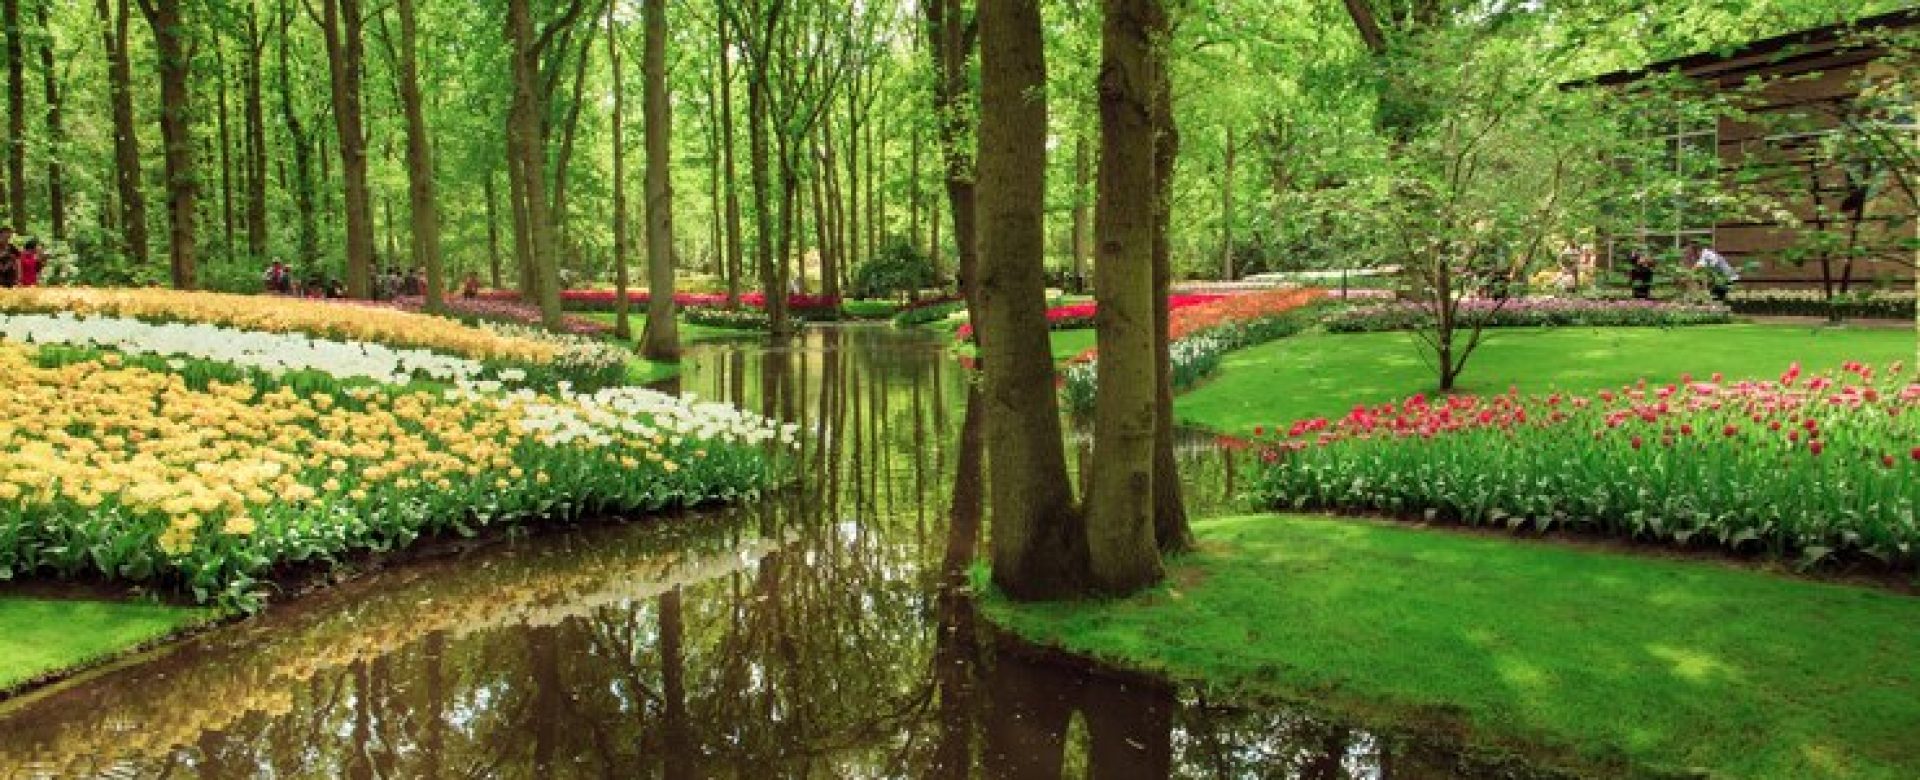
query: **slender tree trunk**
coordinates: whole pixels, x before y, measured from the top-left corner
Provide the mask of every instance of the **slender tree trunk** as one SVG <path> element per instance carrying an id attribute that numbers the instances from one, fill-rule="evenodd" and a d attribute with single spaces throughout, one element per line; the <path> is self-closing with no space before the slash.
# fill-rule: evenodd
<path id="1" fill-rule="evenodd" d="M 197 286 L 195 231 L 197 184 L 191 123 L 189 82 L 191 65 L 186 49 L 187 28 L 181 13 L 183 0 L 139 0 L 154 36 L 161 90 L 161 122 L 169 207 L 169 255 L 172 283 L 178 289 L 191 289 Z"/>
<path id="2" fill-rule="evenodd" d="M 860 132 L 864 120 L 859 111 L 859 75 L 856 71 L 847 89 L 847 115 L 845 157 L 845 189 L 836 186 L 835 209 L 838 214 L 837 224 L 842 256 L 848 265 L 857 265 L 861 258 L 861 232 L 859 152 Z M 826 175 L 837 176 L 830 168 Z"/>
<path id="3" fill-rule="evenodd" d="M 483 186 L 486 211 L 489 270 L 489 280 L 491 289 L 499 289 L 503 288 L 502 267 L 502 258 L 499 239 L 498 197 L 494 171 L 489 168 L 483 180 Z"/>
<path id="4" fill-rule="evenodd" d="M 624 82 L 613 3 L 609 3 L 606 12 L 606 28 L 611 84 L 611 107 L 610 118 L 612 142 L 612 209 L 612 242 L 615 277 L 615 337 L 624 342 L 632 339 L 629 295 L 628 238 L 624 133 Z"/>
<path id="5" fill-rule="evenodd" d="M 297 237 L 298 261 L 310 271 L 319 260 L 317 207 L 312 167 L 314 155 L 312 140 L 295 107 L 289 54 L 292 12 L 286 1 L 282 0 L 279 8 L 280 24 L 280 38 L 278 46 L 278 76 L 281 95 L 281 119 L 288 131 L 294 162 L 294 200 L 298 217 Z"/>
<path id="6" fill-rule="evenodd" d="M 820 180 L 821 194 L 819 213 L 822 222 L 821 233 L 821 251 L 823 279 L 829 280 L 825 286 L 825 293 L 835 296 L 840 294 L 838 276 L 842 265 L 853 262 L 849 254 L 846 230 L 845 204 L 835 166 L 833 127 L 831 121 L 823 118 L 820 128 L 820 175 L 816 178 Z"/>
<path id="7" fill-rule="evenodd" d="M 1053 386 L 1053 369 L 1046 327 L 1043 267 L 1047 110 L 1044 98 L 1046 76 L 1040 12 L 1036 0 L 1008 0 L 981 5 L 981 107 L 977 164 L 984 215 L 980 229 L 984 261 L 974 294 L 984 375 L 994 583 L 1015 599 L 1062 598 L 1080 593 L 1087 586 L 1088 562 L 1085 529 L 1074 507 L 1054 393 L 1033 391 Z"/>
<path id="8" fill-rule="evenodd" d="M 28 191 L 26 183 L 25 92 L 25 59 L 20 7 L 20 0 L 0 0 L 0 18 L 4 22 L 8 94 L 8 132 L 7 165 L 10 218 L 18 230 L 27 231 L 29 222 Z"/>
<path id="9" fill-rule="evenodd" d="M 671 106 L 666 77 L 666 47 L 667 29 L 665 0 L 645 0 L 643 7 L 645 46 L 643 54 L 645 117 L 647 228 L 650 297 L 648 319 L 642 351 L 649 359 L 664 360 L 679 359 L 680 349 L 674 301 L 673 224 L 673 205 L 671 181 Z"/>
<path id="10" fill-rule="evenodd" d="M 786 290 L 775 267 L 773 203 L 774 196 L 769 168 L 771 164 L 769 116 L 766 52 L 757 52 L 749 75 L 748 84 L 748 126 L 751 182 L 756 224 L 755 260 L 764 296 L 770 331 L 777 336 L 787 335 L 791 329 L 785 306 Z"/>
<path id="11" fill-rule="evenodd" d="M 369 184 L 362 93 L 364 59 L 363 12 L 360 0 L 322 0 L 322 16 L 320 23 L 328 56 L 334 122 L 343 180 L 346 235 L 346 290 L 350 298 L 367 298 L 371 292 L 374 246 L 371 190 Z"/>
<path id="12" fill-rule="evenodd" d="M 921 194 L 920 185 L 921 163 L 920 159 L 921 133 L 917 123 L 911 132 L 909 147 L 907 208 L 908 212 L 907 238 L 910 245 L 917 248 L 923 247 L 921 224 Z M 939 269 L 935 267 L 935 278 L 939 277 Z"/>
<path id="13" fill-rule="evenodd" d="M 1234 188 L 1236 153 L 1235 135 L 1232 127 L 1227 127 L 1225 135 L 1223 179 L 1221 183 L 1222 217 L 1221 260 L 1221 280 L 1231 282 L 1235 277 L 1234 245 L 1235 195 Z"/>
<path id="14" fill-rule="evenodd" d="M 1072 213 L 1072 250 L 1076 285 L 1084 289 L 1089 278 L 1089 260 L 1092 253 L 1092 222 L 1090 213 L 1092 204 L 1091 181 L 1092 156 L 1089 143 L 1084 134 L 1075 132 L 1075 168 L 1074 197 Z"/>
<path id="15" fill-rule="evenodd" d="M 228 74 L 221 37 L 216 33 L 213 38 L 213 47 L 216 77 L 216 122 L 221 178 L 221 199 L 224 251 L 230 257 L 234 245 L 235 221 L 231 132 L 230 133 Z"/>
<path id="16" fill-rule="evenodd" d="M 97 12 L 102 23 L 103 39 L 108 60 L 108 74 L 113 130 L 116 192 L 120 211 L 119 225 L 126 255 L 143 267 L 150 261 L 146 203 L 141 178 L 140 146 L 132 106 L 131 68 L 128 55 L 129 24 L 131 16 L 128 0 L 117 0 L 117 12 L 109 6 L 108 0 L 97 0 Z"/>
<path id="17" fill-rule="evenodd" d="M 556 266 L 563 259 L 571 255 L 575 245 L 569 238 L 569 215 L 571 164 L 575 151 L 581 111 L 584 103 L 584 88 L 592 47 L 592 30 L 599 26 L 593 24 L 582 42 L 580 56 L 576 59 L 570 102 L 561 128 L 562 132 L 560 144 L 554 160 L 552 199 L 550 210 L 552 227 L 559 252 L 555 257 Z"/>
<path id="18" fill-rule="evenodd" d="M 562 323 L 558 270 L 559 248 L 547 191 L 544 135 L 539 128 L 543 102 L 538 84 L 540 45 L 536 39 L 529 0 L 508 0 L 506 26 L 511 49 L 509 57 L 514 94 L 511 127 L 508 134 L 513 149 L 511 156 L 518 160 L 522 200 L 526 213 L 526 236 L 532 274 L 543 325 L 550 330 L 560 330 Z"/>
<path id="19" fill-rule="evenodd" d="M 732 43 L 730 39 L 728 15 L 721 12 L 718 23 L 718 60 L 720 72 L 720 106 L 725 210 L 727 281 L 727 306 L 738 307 L 743 273 L 743 243 L 741 233 L 740 201 L 737 184 L 738 180 L 735 162 L 735 132 L 732 87 L 733 78 L 731 60 Z"/>
<path id="20" fill-rule="evenodd" d="M 870 97 L 867 104 L 866 117 L 863 123 L 863 137 L 862 141 L 865 172 L 865 188 L 864 201 L 866 205 L 865 224 L 866 248 L 863 257 L 870 259 L 878 255 L 881 223 L 883 213 L 876 195 L 876 178 L 877 174 L 874 127 L 876 121 L 871 108 L 874 97 Z"/>
<path id="21" fill-rule="evenodd" d="M 406 121 L 406 152 L 411 220 L 412 250 L 415 261 L 424 266 L 425 282 L 425 305 L 428 311 L 439 312 L 444 308 L 443 293 L 446 288 L 441 253 L 439 216 L 435 190 L 432 148 L 417 72 L 417 22 L 414 0 L 396 0 L 400 28 L 398 66 L 399 91 Z"/>
<path id="22" fill-rule="evenodd" d="M 65 148 L 65 133 L 63 127 L 61 99 L 47 3 L 42 3 L 37 10 L 38 23 L 43 33 L 40 41 L 39 56 L 42 71 L 48 148 L 46 160 L 49 225 L 52 237 L 64 240 L 67 232 L 62 160 Z"/>
<path id="23" fill-rule="evenodd" d="M 249 255 L 258 260 L 266 257 L 268 250 L 266 131 L 264 121 L 262 73 L 262 59 L 266 43 L 259 23 L 257 3 L 248 3 L 246 24 L 247 40 L 247 57 L 244 64 L 243 107 L 247 156 L 246 230 Z"/>
<path id="24" fill-rule="evenodd" d="M 1166 61 L 1171 30 L 1164 6 L 1154 0 L 1153 26 L 1149 30 L 1153 99 L 1153 108 L 1152 265 L 1153 340 L 1155 371 L 1154 496 L 1154 537 L 1161 553 L 1180 553 L 1192 548 L 1193 539 L 1183 498 L 1174 443 L 1174 430 L 1169 297 L 1171 282 L 1170 224 L 1174 179 L 1180 139 L 1173 108 L 1169 68 Z"/>
<path id="25" fill-rule="evenodd" d="M 959 285 L 968 302 L 970 316 L 977 321 L 981 313 L 973 292 L 978 255 L 976 245 L 974 181 L 969 159 L 963 147 L 968 136 L 971 96 L 967 63 L 974 47 L 977 28 L 971 20 L 966 19 L 960 0 L 930 0 L 925 6 L 925 25 L 935 66 L 934 109 L 939 121 L 939 140 L 945 164 L 945 187 L 953 223 L 953 236 L 957 248 Z M 936 258 L 940 246 L 936 240 Z"/>
<path id="26" fill-rule="evenodd" d="M 1095 587 L 1106 593 L 1127 593 L 1158 581 L 1163 574 L 1154 536 L 1154 450 L 1156 425 L 1155 310 L 1153 296 L 1154 143 L 1152 115 L 1154 85 L 1150 33 L 1156 0 L 1104 0 L 1102 62 L 1098 84 L 1102 148 L 1098 177 L 1098 204 L 1095 217 L 1099 251 L 1096 271 L 1098 360 L 1093 463 L 1087 499 L 1089 556 Z"/>

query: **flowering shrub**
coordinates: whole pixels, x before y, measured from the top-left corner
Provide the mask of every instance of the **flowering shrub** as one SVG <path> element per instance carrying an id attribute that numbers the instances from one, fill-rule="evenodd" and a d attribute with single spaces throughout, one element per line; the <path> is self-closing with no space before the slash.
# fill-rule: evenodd
<path id="1" fill-rule="evenodd" d="M 965 300 L 957 296 L 946 296 L 938 298 L 929 298 L 908 305 L 893 317 L 893 324 L 898 327 L 913 327 L 947 319 L 956 312 L 965 310 Z"/>
<path id="2" fill-rule="evenodd" d="M 764 311 L 755 309 L 730 309 L 714 307 L 692 307 L 683 311 L 683 318 L 690 323 L 711 327 L 744 330 L 768 330 L 770 326 L 770 318 Z"/>
<path id="3" fill-rule="evenodd" d="M 1545 530 L 1560 527 L 1682 545 L 1702 544 L 1818 559 L 1840 552 L 1870 555 L 1896 565 L 1912 566 L 1920 535 L 1920 385 L 1896 365 L 1882 374 L 1852 362 L 1836 373 L 1804 378 L 1797 364 L 1776 381 L 1680 381 L 1660 387 L 1637 385 L 1587 396 L 1568 395 L 1424 398 L 1354 410 L 1341 420 L 1300 420 L 1281 430 L 1254 432 L 1267 464 L 1252 493 L 1264 505 L 1390 512 L 1465 523 Z"/>
<path id="4" fill-rule="evenodd" d="M 1169 363 L 1171 384 L 1176 392 L 1187 390 L 1216 371 L 1225 353 L 1293 335 L 1311 326 L 1319 312 L 1313 305 L 1325 298 L 1325 291 L 1308 288 L 1293 288 L 1226 297 L 1169 312 Z M 1096 349 L 1091 349 L 1073 359 L 1064 371 L 1062 382 L 1063 405 L 1074 415 L 1092 412 L 1097 385 Z"/>
<path id="5" fill-rule="evenodd" d="M 1675 326 L 1728 323 L 1732 314 L 1725 306 L 1638 300 L 1542 299 L 1497 301 L 1478 299 L 1462 301 L 1459 307 L 1460 316 L 1465 323 L 1483 322 L 1488 327 L 1586 326 Z M 1339 333 L 1372 332 L 1413 329 L 1426 326 L 1432 319 L 1431 309 L 1423 304 L 1406 302 L 1353 307 L 1329 316 L 1324 323 L 1328 331 Z"/>
<path id="6" fill-rule="evenodd" d="M 764 444 L 791 440 L 794 430 L 723 405 L 697 403 L 636 388 L 545 394 L 451 390 L 440 393 L 343 386 L 293 388 L 257 372 L 245 380 L 191 383 L 178 374 L 131 364 L 117 353 L 80 354 L 0 342 L 0 375 L 10 404 L 34 411 L 0 421 L 0 579 L 41 574 L 84 575 L 183 585 L 199 599 L 250 605 L 256 598 L 256 578 L 282 563 L 333 560 L 345 552 L 403 546 L 424 533 L 467 532 L 491 524 L 683 506 L 747 494 L 762 488 L 770 475 Z"/>
<path id="7" fill-rule="evenodd" d="M 1098 303 L 1092 301 L 1051 307 L 1045 312 L 1049 330 L 1074 330 L 1094 327 Z M 1218 301 L 1229 296 L 1217 294 L 1177 294 L 1168 296 L 1168 307 L 1171 312 Z M 960 341 L 972 341 L 973 329 L 971 323 L 960 327 L 955 335 Z"/>
<path id="8" fill-rule="evenodd" d="M 368 307 L 346 314 L 339 305 L 324 301 L 279 297 L 152 289 L 58 288 L 0 288 L 0 313 L 45 313 L 71 312 L 81 317 L 110 316 L 160 323 L 200 323 L 268 333 L 298 333 L 326 339 L 371 342 L 396 347 L 425 349 L 468 358 L 538 364 L 552 361 L 557 352 L 551 344 L 507 337 L 446 319 L 385 308 Z"/>

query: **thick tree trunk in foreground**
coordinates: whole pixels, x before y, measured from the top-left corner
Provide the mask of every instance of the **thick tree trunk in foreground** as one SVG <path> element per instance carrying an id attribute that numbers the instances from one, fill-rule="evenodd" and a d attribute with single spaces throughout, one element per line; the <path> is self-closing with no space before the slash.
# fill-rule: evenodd
<path id="1" fill-rule="evenodd" d="M 1163 553 L 1183 552 L 1192 546 L 1193 538 L 1184 504 L 1174 445 L 1174 432 L 1169 299 L 1171 280 L 1170 222 L 1172 203 L 1173 181 L 1180 140 L 1172 104 L 1172 92 L 1166 58 L 1169 29 L 1165 9 L 1156 7 L 1156 24 L 1149 37 L 1152 43 L 1154 156 L 1152 267 L 1156 414 L 1154 454 L 1154 523 L 1156 544 Z"/>
<path id="2" fill-rule="evenodd" d="M 372 199 L 369 183 L 362 95 L 364 59 L 363 13 L 360 0 L 322 0 L 322 17 L 320 21 L 328 57 L 333 115 L 343 180 L 346 240 L 346 291 L 350 298 L 366 298 L 370 295 L 374 255 Z"/>
<path id="3" fill-rule="evenodd" d="M 1154 533 L 1154 451 L 1157 414 L 1153 241 L 1155 148 L 1152 117 L 1154 80 L 1150 34 L 1156 0 L 1105 0 L 1102 42 L 1102 64 L 1098 82 L 1102 148 L 1098 177 L 1098 204 L 1095 217 L 1099 251 L 1096 273 L 1098 361 L 1094 456 L 1087 500 L 1089 556 L 1095 587 L 1106 593 L 1126 593 L 1158 581 L 1163 574 Z"/>
<path id="4" fill-rule="evenodd" d="M 154 35 L 162 97 L 161 120 L 169 212 L 169 260 L 172 284 L 179 289 L 191 289 L 197 286 L 195 231 L 197 188 L 190 108 L 190 62 L 186 49 L 185 37 L 187 30 L 181 13 L 183 0 L 139 0 Z"/>
<path id="5" fill-rule="evenodd" d="M 128 0 L 118 0 L 116 12 L 110 8 L 108 0 L 97 0 L 97 11 L 102 23 L 104 43 L 107 55 L 114 143 L 115 180 L 124 250 L 130 258 L 143 267 L 150 260 L 146 202 L 141 179 L 140 145 L 132 107 L 131 67 L 128 52 L 130 12 Z"/>
<path id="6" fill-rule="evenodd" d="M 665 0 L 645 0 L 643 7 L 645 42 L 643 55 L 645 143 L 647 154 L 645 174 L 647 233 L 650 301 L 642 352 L 649 359 L 672 360 L 679 358 L 680 346 L 675 316 L 672 212 L 673 204 L 670 176 L 671 156 L 671 107 L 666 78 L 666 41 L 667 33 Z"/>
<path id="7" fill-rule="evenodd" d="M 435 191 L 432 149 L 417 72 L 417 24 L 414 0 L 397 0 L 400 30 L 398 60 L 399 90 L 406 121 L 406 149 L 413 257 L 425 267 L 425 304 L 428 311 L 439 312 L 444 306 L 443 295 L 446 288 L 443 272 L 440 241 L 440 225 Z"/>
<path id="8" fill-rule="evenodd" d="M 612 247 L 615 276 L 615 320 L 614 335 L 623 342 L 631 339 L 630 304 L 629 299 L 628 237 L 624 132 L 624 82 L 613 3 L 609 2 L 606 12 L 607 39 L 611 81 L 611 108 L 610 115 L 612 151 Z"/>
<path id="9" fill-rule="evenodd" d="M 1016 600 L 1060 598 L 1081 594 L 1087 583 L 1087 546 L 1083 525 L 1074 506 L 1054 393 L 1034 390 L 1053 387 L 1053 369 L 1046 325 L 1043 268 L 1047 111 L 1043 92 L 1046 78 L 1040 11 L 1035 0 L 1007 0 L 982 6 L 981 116 L 977 162 L 981 202 L 986 208 L 980 236 L 985 259 L 974 293 L 984 375 L 994 583 Z"/>

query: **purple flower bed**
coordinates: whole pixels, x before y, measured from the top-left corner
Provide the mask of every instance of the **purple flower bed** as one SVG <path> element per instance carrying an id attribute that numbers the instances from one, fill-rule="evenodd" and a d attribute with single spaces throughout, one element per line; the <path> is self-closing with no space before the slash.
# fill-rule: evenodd
<path id="1" fill-rule="evenodd" d="M 1606 301 L 1597 300 L 1541 298 L 1500 301 L 1474 299 L 1461 302 L 1458 311 L 1463 325 L 1482 324 L 1489 327 L 1550 327 L 1559 326 L 1592 327 L 1650 326 L 1663 327 L 1728 323 L 1732 320 L 1731 312 L 1726 306 L 1687 304 L 1640 300 Z M 1403 302 L 1352 307 L 1333 313 L 1323 323 L 1329 332 L 1354 333 L 1412 329 L 1430 324 L 1433 315 L 1430 308 L 1420 303 Z"/>
<path id="2" fill-rule="evenodd" d="M 512 300 L 449 296 L 444 299 L 448 315 L 460 319 L 532 325 L 540 325 L 541 319 L 539 307 Z M 589 336 L 602 336 L 611 332 L 611 327 L 591 319 L 565 314 L 561 320 L 565 330 L 575 334 Z M 393 307 L 409 311 L 424 311 L 424 299 L 419 297 L 402 297 L 389 302 Z"/>

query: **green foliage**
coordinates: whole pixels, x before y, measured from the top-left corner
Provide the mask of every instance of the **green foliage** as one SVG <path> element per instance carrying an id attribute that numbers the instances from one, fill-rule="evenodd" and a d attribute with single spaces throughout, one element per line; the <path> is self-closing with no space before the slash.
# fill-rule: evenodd
<path id="1" fill-rule="evenodd" d="M 1910 736 L 1920 729 L 1920 677 L 1887 671 L 1920 651 L 1920 602 L 1903 594 L 1802 581 L 1720 565 L 1585 550 L 1556 544 L 1462 535 L 1379 522 L 1265 515 L 1196 522 L 1201 551 L 1170 562 L 1172 586 L 1125 600 L 1024 605 L 991 598 L 984 607 L 988 619 L 1030 640 L 1202 685 L 1215 696 L 1266 698 L 1305 703 L 1346 718 L 1444 733 L 1596 777 L 1692 775 L 1769 778 L 1907 778 L 1920 773 Z"/>
<path id="2" fill-rule="evenodd" d="M 937 282 L 931 260 L 911 242 L 900 238 L 888 239 L 879 254 L 861 262 L 852 272 L 852 294 L 859 298 L 887 298 L 935 286 Z"/>

